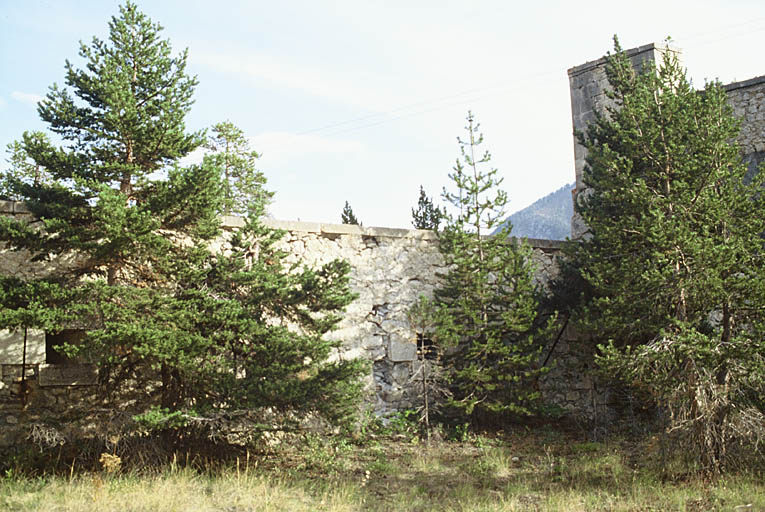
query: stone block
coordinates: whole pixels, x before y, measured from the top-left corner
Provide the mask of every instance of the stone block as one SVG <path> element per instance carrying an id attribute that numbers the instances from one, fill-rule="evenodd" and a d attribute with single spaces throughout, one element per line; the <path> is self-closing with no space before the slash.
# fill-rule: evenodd
<path id="1" fill-rule="evenodd" d="M 372 336 L 368 336 L 363 339 L 361 343 L 362 348 L 368 350 L 372 350 L 382 346 L 383 344 L 383 336 L 373 335 Z"/>
<path id="2" fill-rule="evenodd" d="M 352 235 L 360 235 L 364 233 L 365 229 L 361 226 L 350 224 L 321 224 L 321 234 Z"/>
<path id="3" fill-rule="evenodd" d="M 415 344 L 410 342 L 401 342 L 390 339 L 388 349 L 388 356 L 391 361 L 396 362 L 412 361 L 416 359 L 417 348 Z"/>
<path id="4" fill-rule="evenodd" d="M 7 382 L 20 381 L 22 376 L 22 364 L 2 364 L 2 379 Z M 25 368 L 26 370 L 26 379 L 34 378 L 35 375 L 36 365 L 27 364 Z"/>
<path id="5" fill-rule="evenodd" d="M 404 385 L 408 383 L 410 374 L 410 364 L 406 363 L 397 364 L 392 368 L 391 373 L 392 380 L 397 384 Z"/>
<path id="6" fill-rule="evenodd" d="M 89 364 L 77 364 L 57 365 L 41 364 L 39 370 L 38 382 L 41 387 L 50 386 L 91 386 L 97 384 L 97 369 L 95 365 Z"/>
<path id="7" fill-rule="evenodd" d="M 22 364 L 24 357 L 24 330 L 19 330 L 14 331 L 6 330 L 0 330 L 0 364 Z M 45 363 L 46 354 L 45 339 L 45 331 L 30 329 L 27 331 L 26 352 L 25 362 L 28 364 L 34 364 Z"/>
<path id="8" fill-rule="evenodd" d="M 16 201 L 13 205 L 14 209 L 14 213 L 19 214 L 27 214 L 31 213 L 29 209 L 25 203 L 21 201 Z"/>
<path id="9" fill-rule="evenodd" d="M 352 347 L 350 348 L 345 348 L 341 355 L 341 360 L 351 360 L 360 358 L 364 358 L 365 352 L 361 347 Z"/>
<path id="10" fill-rule="evenodd" d="M 314 222 L 309 222 L 295 221 L 271 219 L 263 219 L 263 224 L 275 229 L 279 229 L 295 233 L 320 233 L 322 230 L 322 225 Z"/>
<path id="11" fill-rule="evenodd" d="M 244 227 L 245 223 L 245 218 L 238 216 L 227 215 L 221 217 L 221 223 L 223 228 L 239 228 Z"/>
<path id="12" fill-rule="evenodd" d="M 374 349 L 368 351 L 368 358 L 372 361 L 379 361 L 385 358 L 386 352 L 385 347 L 380 346 Z"/>

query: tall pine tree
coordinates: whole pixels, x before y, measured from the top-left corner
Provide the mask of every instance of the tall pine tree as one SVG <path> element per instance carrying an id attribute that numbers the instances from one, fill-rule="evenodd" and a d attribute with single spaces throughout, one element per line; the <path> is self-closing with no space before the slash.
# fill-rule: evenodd
<path id="1" fill-rule="evenodd" d="M 509 238 L 512 227 L 508 222 L 496 236 L 487 236 L 505 219 L 506 193 L 498 188 L 502 181 L 494 168 L 484 169 L 491 159 L 488 151 L 477 155 L 484 138 L 471 112 L 467 117 L 467 140 L 458 138 L 461 154 L 450 176 L 456 190 L 444 192 L 443 197 L 459 212 L 446 217 L 446 226 L 440 234 L 440 248 L 448 272 L 442 276 L 442 283 L 435 293 L 439 309 L 439 325 L 436 333 L 439 341 L 454 348 L 445 355 L 445 364 L 450 374 L 453 396 L 450 403 L 476 422 L 502 420 L 511 415 L 529 414 L 538 396 L 533 381 L 543 371 L 537 364 L 542 345 L 536 329 L 538 299 L 533 277 L 534 270 L 529 245 Z"/>
<path id="2" fill-rule="evenodd" d="M 66 89 L 54 85 L 39 106 L 40 116 L 65 143 L 58 148 L 45 139 L 24 137 L 23 152 L 50 175 L 50 181 L 10 180 L 12 192 L 23 198 L 40 224 L 0 217 L 0 238 L 14 250 L 27 250 L 42 267 L 37 277 L 22 284 L 16 276 L 0 276 L 1 327 L 37 327 L 53 333 L 77 325 L 86 327 L 83 341 L 65 350 L 99 365 L 101 377 L 116 389 L 129 378 L 157 404 L 177 412 L 193 407 L 212 413 L 256 405 L 295 412 L 320 411 L 336 418 L 345 415 L 358 395 L 355 379 L 361 369 L 357 362 L 327 363 L 327 358 L 336 345 L 323 339 L 353 296 L 348 287 L 348 265 L 337 260 L 318 270 L 288 268 L 274 244 L 282 233 L 265 228 L 258 220 L 269 194 L 258 184 L 247 209 L 249 215 L 241 232 L 228 235 L 225 253 L 211 254 L 210 242 L 221 234 L 218 214 L 226 207 L 221 162 L 214 158 L 183 168 L 176 161 L 204 143 L 203 133 L 186 133 L 184 119 L 189 110 L 196 80 L 185 73 L 186 52 L 172 57 L 170 43 L 160 38 L 160 28 L 128 1 L 111 21 L 108 41 L 95 40 L 79 50 L 86 63 L 84 70 L 66 62 Z"/>
<path id="3" fill-rule="evenodd" d="M 765 230 L 762 174 L 747 182 L 747 171 L 735 142 L 739 127 L 720 83 L 708 83 L 703 92 L 693 90 L 673 51 L 666 51 L 658 68 L 650 64 L 638 74 L 616 42 L 615 54 L 609 57 L 606 70 L 610 86 L 608 94 L 616 105 L 600 115 L 580 139 L 589 151 L 583 179 L 589 190 L 575 207 L 590 228 L 590 236 L 572 248 L 572 259 L 588 296 L 580 317 L 582 326 L 601 344 L 604 368 L 649 391 L 668 412 L 670 425 L 681 443 L 708 470 L 717 470 L 725 463 L 728 447 L 763 428 L 750 428 L 763 418 L 756 404 L 762 404 L 765 374 L 763 324 L 765 308 L 765 271 L 761 237 Z"/>

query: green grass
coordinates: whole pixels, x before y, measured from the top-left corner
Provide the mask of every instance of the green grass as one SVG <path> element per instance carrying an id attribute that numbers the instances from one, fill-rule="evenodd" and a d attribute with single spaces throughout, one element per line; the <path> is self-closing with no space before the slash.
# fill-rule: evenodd
<path id="1" fill-rule="evenodd" d="M 666 476 L 652 461 L 646 444 L 584 442 L 569 434 L 552 435 L 545 433 L 490 438 L 473 436 L 466 442 L 435 442 L 429 447 L 412 442 L 412 438 L 374 438 L 360 445 L 345 439 L 310 436 L 300 445 L 282 446 L 219 470 L 179 468 L 176 464 L 159 472 L 100 472 L 32 478 L 10 473 L 0 480 L 0 511 L 224 511 L 228 512 L 325 510 L 330 511 L 544 511 L 648 511 L 765 510 L 765 481 L 761 474 L 729 475 L 711 482 L 698 477 Z M 735 508 L 751 504 L 751 508 Z"/>

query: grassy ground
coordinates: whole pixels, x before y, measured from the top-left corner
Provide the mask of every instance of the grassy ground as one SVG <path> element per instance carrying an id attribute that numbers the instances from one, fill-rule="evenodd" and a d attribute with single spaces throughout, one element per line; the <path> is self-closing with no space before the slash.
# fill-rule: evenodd
<path id="1" fill-rule="evenodd" d="M 409 435 L 376 436 L 361 443 L 343 438 L 308 437 L 303 444 L 277 447 L 260 454 L 241 458 L 226 469 L 201 471 L 180 467 L 179 463 L 157 472 L 106 471 L 50 477 L 24 477 L 8 472 L 0 481 L 0 511 L 229 511 L 426 511 L 512 511 L 516 510 L 609 511 L 642 511 L 765 510 L 765 480 L 758 474 L 729 476 L 710 482 L 697 477 L 669 478 L 654 462 L 650 446 L 624 442 L 596 443 L 582 441 L 575 435 L 542 430 L 495 437 L 473 436 L 465 442 L 436 441 L 428 447 Z"/>

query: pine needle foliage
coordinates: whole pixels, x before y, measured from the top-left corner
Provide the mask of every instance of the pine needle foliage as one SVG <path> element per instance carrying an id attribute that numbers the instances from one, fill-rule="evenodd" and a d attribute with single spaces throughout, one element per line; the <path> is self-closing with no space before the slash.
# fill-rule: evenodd
<path id="1" fill-rule="evenodd" d="M 433 200 L 426 194 L 424 188 L 420 185 L 420 192 L 418 200 L 417 208 L 412 208 L 412 224 L 415 229 L 432 230 L 437 231 L 444 216 L 444 212 L 434 204 Z"/>
<path id="2" fill-rule="evenodd" d="M 502 420 L 514 415 L 530 414 L 539 395 L 535 390 L 534 381 L 543 371 L 537 364 L 542 346 L 537 328 L 538 291 L 533 279 L 532 253 L 527 243 L 509 238 L 512 226 L 508 224 L 494 237 L 487 236 L 505 220 L 506 193 L 498 188 L 502 181 L 494 168 L 485 169 L 491 158 L 488 152 L 478 155 L 483 139 L 472 113 L 467 113 L 466 139 L 458 138 L 461 155 L 449 177 L 454 182 L 454 191 L 444 190 L 443 197 L 457 213 L 447 216 L 445 229 L 439 233 L 441 253 L 448 271 L 441 276 L 442 283 L 434 294 L 440 309 L 437 339 L 451 348 L 446 351 L 445 364 L 450 373 L 452 397 L 449 404 L 475 422 Z"/>
<path id="3" fill-rule="evenodd" d="M 0 180 L 0 198 L 7 200 L 19 200 L 23 198 L 15 191 L 15 187 L 19 182 L 32 185 L 50 181 L 50 177 L 43 167 L 35 162 L 24 147 L 33 147 L 38 145 L 49 146 L 50 142 L 46 134 L 42 132 L 24 132 L 21 141 L 15 141 L 9 144 L 6 149 L 8 156 L 9 167 L 4 171 Z"/>
<path id="4" fill-rule="evenodd" d="M 673 51 L 666 51 L 659 66 L 649 65 L 637 73 L 615 39 L 615 53 L 609 56 L 606 70 L 610 86 L 608 94 L 613 103 L 580 138 L 588 153 L 583 179 L 588 189 L 575 206 L 589 227 L 589 236 L 569 250 L 587 294 L 580 316 L 581 327 L 600 344 L 602 368 L 648 392 L 668 413 L 668 428 L 693 463 L 707 471 L 717 471 L 734 462 L 730 450 L 752 442 L 755 447 L 762 441 L 762 414 L 765 395 L 765 323 L 765 272 L 762 243 L 765 226 L 762 172 L 749 181 L 736 140 L 739 126 L 720 83 L 711 82 L 699 93 L 692 88 Z"/>
<path id="5" fill-rule="evenodd" d="M 341 220 L 342 224 L 361 225 L 360 221 L 356 217 L 348 201 L 346 201 L 341 214 Z"/>
<path id="6" fill-rule="evenodd" d="M 181 167 L 177 160 L 206 142 L 203 132 L 186 133 L 184 118 L 190 110 L 196 79 L 186 74 L 186 51 L 174 57 L 169 42 L 160 38 L 160 28 L 128 1 L 109 24 L 109 39 L 80 46 L 85 69 L 66 63 L 66 89 L 54 84 L 38 108 L 42 118 L 64 143 L 60 148 L 41 137 L 25 137 L 21 143 L 25 156 L 48 173 L 50 180 L 11 180 L 12 193 L 23 199 L 39 222 L 0 217 L 0 238 L 12 250 L 29 252 L 33 263 L 39 263 L 37 277 L 21 282 L 18 276 L 0 276 L 0 328 L 37 327 L 53 333 L 77 326 L 87 331 L 82 343 L 63 347 L 71 356 L 97 363 L 110 397 L 126 389 L 126 382 L 147 401 L 139 406 L 160 405 L 171 413 L 190 410 L 213 415 L 241 408 L 260 407 L 293 413 L 294 419 L 317 411 L 333 419 L 348 417 L 358 396 L 357 378 L 362 366 L 356 361 L 326 362 L 338 344 L 324 339 L 353 297 L 348 285 L 349 264 L 337 260 L 315 270 L 284 264 L 285 253 L 274 246 L 283 233 L 266 227 L 259 221 L 270 193 L 263 189 L 264 178 L 256 172 L 245 188 L 236 183 L 234 195 L 226 195 L 225 177 L 238 176 L 238 163 L 227 160 L 225 150 L 197 165 Z M 249 212 L 242 230 L 222 233 L 219 212 L 245 210 Z M 216 134 L 238 147 L 240 133 L 225 124 Z M 222 235 L 225 242 L 221 251 L 212 252 L 211 243 Z"/>
<path id="7" fill-rule="evenodd" d="M 221 170 L 224 195 L 222 209 L 222 213 L 226 215 L 242 215 L 248 213 L 249 207 L 253 204 L 259 204 L 264 205 L 274 194 L 268 191 L 266 197 L 260 198 L 258 194 L 266 194 L 264 187 L 266 180 L 264 174 L 256 168 L 255 164 L 260 155 L 251 148 L 242 130 L 229 121 L 225 121 L 214 125 L 205 143 L 205 148 L 211 151 L 206 157 L 208 165 L 215 165 Z"/>

